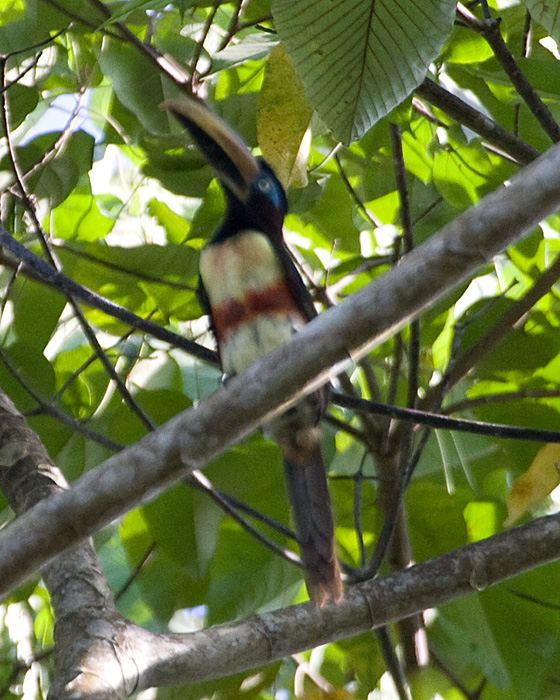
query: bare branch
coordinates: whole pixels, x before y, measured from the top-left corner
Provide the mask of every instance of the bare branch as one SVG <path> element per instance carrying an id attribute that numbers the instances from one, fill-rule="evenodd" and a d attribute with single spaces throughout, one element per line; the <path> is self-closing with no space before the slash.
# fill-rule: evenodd
<path id="1" fill-rule="evenodd" d="M 527 164 L 536 159 L 539 155 L 538 151 L 505 129 L 500 125 L 439 85 L 431 80 L 426 78 L 416 90 L 417 95 L 439 109 L 458 122 L 462 124 L 481 136 L 494 146 L 506 153 L 520 163 Z"/>
<path id="2" fill-rule="evenodd" d="M 560 140 L 560 128 L 546 105 L 525 76 L 502 36 L 500 28 L 500 21 L 492 17 L 486 4 L 487 15 L 483 21 L 480 20 L 462 5 L 458 2 L 458 13 L 465 25 L 483 36 L 491 47 L 496 57 L 517 91 L 549 137 L 555 143 Z"/>
<path id="3" fill-rule="evenodd" d="M 481 591 L 515 575 L 557 559 L 560 548 L 560 515 L 547 517 L 467 546 L 438 558 L 376 580 L 351 587 L 342 602 L 320 608 L 308 603 L 254 616 L 241 621 L 182 635 L 154 635 L 123 620 L 111 629 L 105 629 L 106 639 L 100 638 L 96 648 L 82 658 L 82 673 L 57 692 L 57 700 L 66 700 L 88 689 L 87 700 L 107 700 L 107 688 L 98 675 L 101 652 L 114 672 L 112 691 L 119 697 L 150 687 L 212 680 L 262 666 L 319 645 L 333 642 L 381 627 L 460 597 Z M 114 640 L 118 640 L 119 666 L 113 653 Z"/>

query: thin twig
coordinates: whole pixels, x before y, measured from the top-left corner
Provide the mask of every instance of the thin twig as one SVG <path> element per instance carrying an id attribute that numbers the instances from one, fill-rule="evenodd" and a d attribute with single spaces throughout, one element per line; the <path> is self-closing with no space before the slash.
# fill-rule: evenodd
<path id="1" fill-rule="evenodd" d="M 474 691 L 469 691 L 468 689 L 454 672 L 445 664 L 434 650 L 432 646 L 430 646 L 430 652 L 431 658 L 434 663 L 447 677 L 452 683 L 464 696 L 468 700 L 480 700 L 481 690 L 481 686 Z"/>
<path id="2" fill-rule="evenodd" d="M 75 13 L 55 0 L 43 0 L 70 19 L 72 22 L 80 24 L 94 31 L 99 31 L 106 35 L 116 39 L 120 38 L 105 28 L 102 27 L 103 21 L 98 24 L 87 19 Z"/>
<path id="3" fill-rule="evenodd" d="M 28 66 L 21 71 L 14 79 L 10 81 L 6 81 L 4 85 L 0 88 L 0 92 L 6 92 L 14 85 L 20 82 L 24 76 L 34 68 L 35 68 L 40 59 L 42 55 L 42 50 L 37 55 L 33 57 Z M 9 54 L 4 56 L 4 60 L 7 60 L 9 56 L 14 54 Z"/>
<path id="4" fill-rule="evenodd" d="M 152 541 L 130 575 L 114 596 L 114 601 L 117 602 L 126 592 L 139 575 L 144 567 L 148 562 L 157 546 L 157 542 Z"/>
<path id="5" fill-rule="evenodd" d="M 361 200 L 350 182 L 341 163 L 338 153 L 334 153 L 334 158 L 337 164 L 340 176 L 344 184 L 352 198 L 355 202 L 360 210 L 375 228 L 383 227 L 383 223 L 376 217 L 374 213 L 369 210 Z"/>
<path id="6" fill-rule="evenodd" d="M 560 256 L 558 256 L 551 266 L 541 274 L 523 297 L 516 301 L 484 335 L 462 355 L 455 361 L 446 376 L 447 390 L 451 388 L 464 378 L 473 367 L 505 338 L 519 320 L 544 296 L 551 291 L 552 287 L 560 277 Z M 421 407 L 430 409 L 434 403 L 440 403 L 442 384 L 428 390 L 425 397 L 421 403 Z"/>
<path id="7" fill-rule="evenodd" d="M 112 22 L 112 17 L 110 9 L 99 0 L 89 0 L 90 4 L 98 10 L 102 19 L 98 26 L 82 17 L 69 12 L 68 9 L 54 0 L 45 0 L 75 21 L 84 25 L 95 31 L 99 31 L 115 39 L 131 44 L 157 68 L 165 73 L 177 86 L 181 90 L 190 95 L 191 89 L 190 77 L 183 67 L 170 56 L 161 54 L 152 46 L 143 42 L 121 22 Z M 118 34 L 108 31 L 105 26 L 112 24 L 118 30 Z"/>
<path id="8" fill-rule="evenodd" d="M 217 353 L 195 342 L 177 334 L 147 319 L 142 318 L 127 309 L 81 285 L 55 269 L 20 243 L 0 224 L 0 248 L 4 248 L 22 264 L 23 272 L 40 281 L 63 294 L 71 294 L 74 298 L 119 320 L 137 330 L 146 333 L 186 352 L 194 357 L 213 365 L 218 365 L 218 358 Z"/>
<path id="9" fill-rule="evenodd" d="M 360 430 L 351 425 L 346 422 L 341 420 L 330 414 L 327 414 L 324 419 L 326 423 L 337 429 L 342 431 L 353 437 L 353 438 L 362 443 L 367 444 L 367 441 L 363 431 Z"/>
<path id="10" fill-rule="evenodd" d="M 525 102 L 532 113 L 539 122 L 554 144 L 560 140 L 560 127 L 555 120 L 550 111 L 526 77 L 503 38 L 500 29 L 500 21 L 493 18 L 488 10 L 486 19 L 481 21 L 459 2 L 456 8 L 465 26 L 475 31 L 485 38 L 520 96 Z"/>
<path id="11" fill-rule="evenodd" d="M 412 696 L 410 690 L 404 671 L 396 652 L 395 646 L 391 637 L 389 627 L 384 626 L 375 631 L 380 645 L 383 658 L 387 670 L 392 678 L 396 688 L 399 700 L 412 700 Z"/>
<path id="12" fill-rule="evenodd" d="M 349 396 L 338 392 L 331 392 L 330 398 L 333 403 L 342 407 L 352 409 L 359 413 L 369 413 L 375 415 L 384 415 L 397 419 L 431 427 L 494 437 L 507 439 L 560 443 L 560 431 L 555 431 L 533 428 L 529 428 L 455 418 L 450 418 L 439 413 L 415 409 L 402 408 L 397 406 L 381 404 L 363 399 Z"/>
<path id="13" fill-rule="evenodd" d="M 393 156 L 400 202 L 400 213 L 403 232 L 404 252 L 409 253 L 414 249 L 413 231 L 406 178 L 406 172 L 402 147 L 402 139 L 399 127 L 391 123 L 391 134 L 393 145 Z M 407 408 L 415 408 L 417 401 L 419 385 L 420 341 L 420 326 L 418 320 L 410 324 L 410 334 L 408 370 L 408 389 Z"/>
<path id="14" fill-rule="evenodd" d="M 122 445 L 99 433 L 92 430 L 80 421 L 64 412 L 53 403 L 44 399 L 28 384 L 17 370 L 14 364 L 6 351 L 0 345 L 0 358 L 9 372 L 25 390 L 37 403 L 39 407 L 39 411 L 34 411 L 49 415 L 68 427 L 73 432 L 78 433 L 111 451 L 117 451 L 122 449 Z"/>
<path id="15" fill-rule="evenodd" d="M 47 235 L 40 222 L 31 196 L 27 189 L 24 176 L 19 165 L 11 138 L 10 129 L 10 114 L 9 103 L 4 92 L 0 96 L 0 105 L 6 136 L 11 167 L 15 177 L 17 187 L 23 199 L 24 206 L 32 222 L 36 234 L 46 256 L 52 266 L 57 272 L 61 272 L 61 265 Z M 105 370 L 115 384 L 123 399 L 148 430 L 153 427 L 153 423 L 144 410 L 131 394 L 99 342 L 95 333 L 90 325 L 77 301 L 71 293 L 66 291 L 65 295 L 82 329 L 95 353 L 99 358 Z M 1 60 L 0 65 L 2 72 L 2 86 L 6 81 L 6 62 Z"/>
<path id="16" fill-rule="evenodd" d="M 513 391 L 494 394 L 489 394 L 472 398 L 468 398 L 449 404 L 442 409 L 442 413 L 446 415 L 466 411 L 481 406 L 492 405 L 524 400 L 525 399 L 535 399 L 556 398 L 560 398 L 560 388 L 553 389 L 535 388 L 529 388 Z"/>
<path id="17" fill-rule="evenodd" d="M 364 481 L 363 468 L 364 462 L 369 452 L 364 452 L 359 468 L 353 478 L 354 486 L 353 513 L 354 525 L 359 547 L 360 559 L 360 566 L 365 567 L 367 556 L 363 533 L 362 518 L 363 485 Z"/>
<path id="18" fill-rule="evenodd" d="M 302 567 L 301 559 L 293 552 L 282 547 L 262 533 L 248 521 L 240 515 L 237 509 L 233 506 L 231 497 L 227 496 L 216 489 L 202 472 L 195 470 L 188 476 L 187 483 L 201 489 L 206 493 L 247 532 L 255 539 L 272 551 L 288 561 Z"/>
<path id="19" fill-rule="evenodd" d="M 74 108 L 67 123 L 63 129 L 61 134 L 50 149 L 43 154 L 42 158 L 23 175 L 23 181 L 27 182 L 29 178 L 42 168 L 49 164 L 62 150 L 69 140 L 74 132 L 74 125 L 79 115 L 81 109 L 86 98 L 86 90 L 84 87 L 80 92 Z"/>
<path id="20" fill-rule="evenodd" d="M 190 65 L 191 83 L 191 87 L 193 87 L 197 70 L 199 60 L 203 50 L 206 39 L 208 35 L 217 12 L 220 6 L 220 0 L 214 0 L 213 6 L 205 22 L 202 34 L 196 45 Z"/>
<path id="21" fill-rule="evenodd" d="M 58 248 L 68 251 L 75 256 L 89 261 L 109 270 L 113 270 L 122 274 L 130 276 L 136 279 L 159 285 L 180 291 L 195 291 L 195 288 L 191 285 L 164 279 L 160 279 L 154 276 L 141 271 L 131 269 L 117 263 L 98 257 L 91 253 L 83 250 L 65 241 L 59 242 L 53 240 L 53 245 Z"/>

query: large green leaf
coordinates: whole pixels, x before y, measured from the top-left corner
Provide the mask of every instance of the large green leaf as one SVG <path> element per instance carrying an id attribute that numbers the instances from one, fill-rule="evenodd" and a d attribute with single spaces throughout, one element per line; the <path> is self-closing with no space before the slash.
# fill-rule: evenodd
<path id="1" fill-rule="evenodd" d="M 109 248 L 101 244 L 74 244 L 71 248 L 59 248 L 59 255 L 65 266 L 65 271 L 90 289 L 119 303 L 140 315 L 151 315 L 151 320 L 167 322 L 171 315 L 183 320 L 197 315 L 198 306 L 194 301 L 195 288 L 198 280 L 197 253 L 189 247 L 169 243 L 165 246 L 151 245 L 123 248 L 115 246 Z M 122 325 L 97 310 L 88 310 L 88 316 L 108 328 L 122 329 Z"/>
<path id="2" fill-rule="evenodd" d="M 451 0 L 376 0 L 346 0 L 326 5 L 323 0 L 272 0 L 272 10 L 279 35 L 287 47 L 311 104 L 336 137 L 346 144 L 361 137 L 369 128 L 404 100 L 423 80 L 430 65 L 451 33 L 456 4 Z"/>
<path id="3" fill-rule="evenodd" d="M 184 566 L 190 577 L 197 580 L 205 576 L 209 562 L 215 548 L 218 529 L 222 515 L 220 509 L 206 496 L 182 485 L 167 492 L 142 508 L 143 517 L 152 537 L 171 559 Z"/>
<path id="4" fill-rule="evenodd" d="M 193 582 L 186 568 L 174 559 L 162 548 L 156 545 L 153 553 L 146 561 L 136 579 L 142 597 L 153 613 L 155 617 L 162 621 L 167 622 L 177 608 L 201 604 L 205 587 L 204 583 Z M 131 568 L 135 568 L 145 557 L 150 548 L 154 546 L 154 540 L 140 511 L 134 510 L 126 517 L 120 527 L 121 536 Z"/>

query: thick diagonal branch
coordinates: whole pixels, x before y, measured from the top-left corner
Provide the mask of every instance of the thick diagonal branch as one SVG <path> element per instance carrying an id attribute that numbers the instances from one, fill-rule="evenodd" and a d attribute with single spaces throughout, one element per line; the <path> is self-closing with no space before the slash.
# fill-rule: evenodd
<path id="1" fill-rule="evenodd" d="M 192 469 L 201 468 L 272 415 L 324 382 L 333 368 L 337 372 L 352 359 L 358 359 L 377 344 L 381 343 L 471 275 L 481 266 L 560 206 L 560 150 L 559 146 L 551 149 L 512 180 L 511 184 L 486 197 L 480 204 L 461 215 L 438 234 L 406 256 L 398 266 L 351 297 L 341 307 L 333 307 L 310 323 L 287 344 L 232 380 L 200 405 L 187 411 L 77 481 L 72 489 L 45 500 L 35 506 L 2 532 L 0 538 L 0 593 L 6 593 L 52 557 L 185 476 Z"/>

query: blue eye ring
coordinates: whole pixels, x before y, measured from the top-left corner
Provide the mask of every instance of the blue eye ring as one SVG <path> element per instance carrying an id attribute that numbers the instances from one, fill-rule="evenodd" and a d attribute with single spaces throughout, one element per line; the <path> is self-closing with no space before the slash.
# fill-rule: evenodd
<path id="1" fill-rule="evenodd" d="M 260 178 L 257 182 L 257 187 L 261 193 L 266 194 L 270 193 L 272 189 L 272 185 L 270 181 L 266 178 Z"/>

